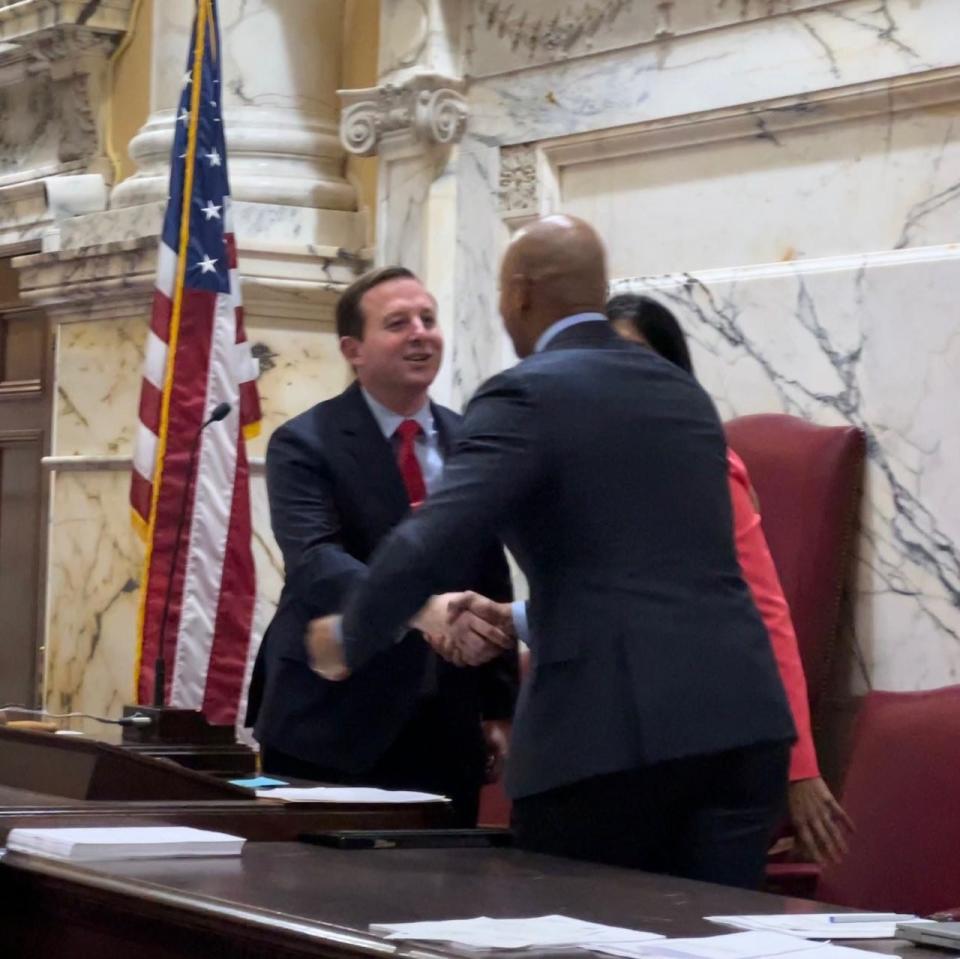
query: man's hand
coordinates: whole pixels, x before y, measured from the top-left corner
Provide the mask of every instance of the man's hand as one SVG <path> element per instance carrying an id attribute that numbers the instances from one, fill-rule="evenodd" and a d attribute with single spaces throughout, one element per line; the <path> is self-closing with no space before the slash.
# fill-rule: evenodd
<path id="1" fill-rule="evenodd" d="M 488 720 L 482 722 L 482 729 L 487 751 L 485 778 L 487 783 L 495 783 L 501 778 L 509 749 L 509 741 L 510 723 L 505 720 Z"/>
<path id="2" fill-rule="evenodd" d="M 410 621 L 410 625 L 422 631 L 430 644 L 439 655 L 458 666 L 478 666 L 494 658 L 515 644 L 510 604 L 499 604 L 475 593 L 449 593 L 432 597 L 419 613 Z M 502 608 L 506 609 L 506 618 Z"/>
<path id="3" fill-rule="evenodd" d="M 511 604 L 497 602 L 471 591 L 467 591 L 451 598 L 448 606 L 449 634 L 466 665 L 476 666 L 488 661 L 515 646 L 517 639 L 513 619 Z"/>
<path id="4" fill-rule="evenodd" d="M 417 614 L 408 622 L 412 628 L 420 630 L 432 642 L 438 640 L 447 632 L 448 622 L 448 608 L 450 599 L 460 594 L 451 593 L 432 596 Z"/>
<path id="5" fill-rule="evenodd" d="M 788 797 L 790 817 L 802 846 L 820 864 L 839 862 L 847 852 L 847 836 L 854 828 L 852 821 L 837 801 L 822 778 L 818 777 L 790 782 Z"/>
<path id="6" fill-rule="evenodd" d="M 343 649 L 335 634 L 335 628 L 342 618 L 334 615 L 312 620 L 308 625 L 305 641 L 311 669 L 325 679 L 332 681 L 345 680 L 350 674 L 345 662 Z"/>

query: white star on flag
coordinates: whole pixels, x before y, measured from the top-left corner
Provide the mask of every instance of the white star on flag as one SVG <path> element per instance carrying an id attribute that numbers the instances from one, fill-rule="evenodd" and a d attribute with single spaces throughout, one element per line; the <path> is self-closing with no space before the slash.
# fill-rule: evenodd
<path id="1" fill-rule="evenodd" d="M 184 122 L 185 126 L 189 119 L 189 115 L 188 111 L 184 108 L 181 112 L 177 119 L 180 122 Z"/>
<path id="2" fill-rule="evenodd" d="M 214 218 L 220 220 L 220 212 L 221 206 L 213 204 L 211 200 L 208 200 L 206 206 L 200 208 L 202 213 L 203 212 L 207 222 Z"/>
<path id="3" fill-rule="evenodd" d="M 210 258 L 209 255 L 205 255 L 203 259 L 196 264 L 200 268 L 202 273 L 211 273 L 215 272 L 215 265 L 218 259 L 214 258 Z"/>
<path id="4" fill-rule="evenodd" d="M 182 86 L 188 86 L 192 81 L 192 71 L 188 70 L 185 74 L 182 82 Z"/>
<path id="5" fill-rule="evenodd" d="M 217 167 L 221 166 L 221 158 L 217 150 L 215 149 L 205 155 L 210 162 L 211 167 Z"/>

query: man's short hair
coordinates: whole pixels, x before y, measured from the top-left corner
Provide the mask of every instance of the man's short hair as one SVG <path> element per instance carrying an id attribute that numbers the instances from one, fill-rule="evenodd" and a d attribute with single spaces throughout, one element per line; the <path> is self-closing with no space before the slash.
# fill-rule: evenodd
<path id="1" fill-rule="evenodd" d="M 361 306 L 361 300 L 368 291 L 386 282 L 399 278 L 418 279 L 413 272 L 403 266 L 384 266 L 369 271 L 361 276 L 348 286 L 341 295 L 336 306 L 336 329 L 339 337 L 349 336 L 359 340 L 363 338 L 365 320 Z"/>

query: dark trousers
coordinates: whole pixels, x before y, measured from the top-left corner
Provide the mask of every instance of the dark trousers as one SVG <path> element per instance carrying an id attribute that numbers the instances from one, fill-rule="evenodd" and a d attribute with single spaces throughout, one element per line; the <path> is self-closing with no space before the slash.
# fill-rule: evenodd
<path id="1" fill-rule="evenodd" d="M 533 851 L 629 867 L 744 888 L 757 888 L 762 880 L 770 835 L 783 809 L 788 779 L 789 743 L 763 744 L 721 753 L 684 758 L 584 780 L 516 800 L 513 806 L 513 826 L 519 846 Z"/>
<path id="2" fill-rule="evenodd" d="M 261 745 L 261 765 L 264 773 L 346 785 L 364 785 L 390 789 L 409 789 L 443 794 L 451 799 L 456 827 L 467 828 L 476 826 L 479 801 L 479 793 L 484 774 L 485 754 L 478 721 L 469 728 L 451 719 L 439 699 L 423 700 L 417 711 L 385 753 L 370 769 L 357 773 L 324 766 L 294 757 L 266 744 Z"/>

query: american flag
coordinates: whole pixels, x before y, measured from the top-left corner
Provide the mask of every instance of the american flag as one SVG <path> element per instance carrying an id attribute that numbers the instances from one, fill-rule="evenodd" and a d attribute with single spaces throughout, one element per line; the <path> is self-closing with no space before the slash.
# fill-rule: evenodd
<path id="1" fill-rule="evenodd" d="M 221 102 L 219 23 L 214 0 L 198 0 L 190 53 L 176 117 L 168 202 L 160 245 L 152 315 L 147 339 L 131 487 L 134 521 L 147 543 L 139 619 L 138 696 L 140 703 L 151 702 L 160 631 L 170 589 L 164 648 L 167 705 L 201 710 L 212 723 L 233 724 L 238 711 L 250 645 L 255 596 L 246 439 L 258 432 L 260 415 L 255 362 L 244 331 L 230 201 Z M 224 401 L 232 406 L 226 418 L 198 432 L 213 410 Z M 178 529 L 181 541 L 175 569 L 171 569 Z"/>

